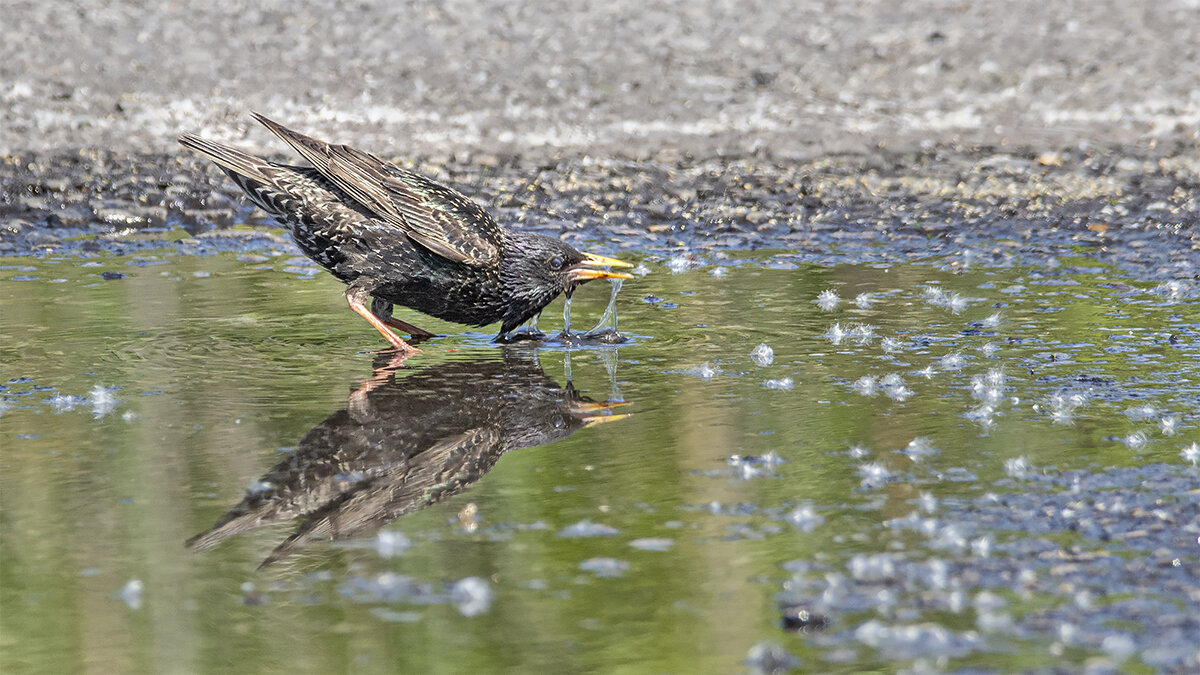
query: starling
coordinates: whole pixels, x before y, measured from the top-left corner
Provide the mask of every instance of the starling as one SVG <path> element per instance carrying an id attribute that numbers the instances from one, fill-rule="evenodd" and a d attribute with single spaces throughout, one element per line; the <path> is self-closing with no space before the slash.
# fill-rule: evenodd
<path id="1" fill-rule="evenodd" d="M 583 253 L 554 237 L 504 229 L 480 206 L 453 189 L 349 146 L 331 144 L 297 133 L 254 112 L 255 118 L 300 153 L 312 167 L 279 164 L 187 133 L 179 137 L 179 143 L 213 160 L 246 194 L 250 200 L 286 226 L 301 251 L 348 286 L 344 294 L 350 306 L 404 355 L 419 351 L 389 329 L 388 325 L 407 332 L 414 341 L 434 335 L 392 316 L 393 305 L 400 305 L 448 321 L 476 326 L 501 322 L 500 337 L 533 318 L 562 292 L 569 296 L 577 285 L 595 279 L 629 279 L 631 275 L 600 268 L 630 265 L 612 258 Z"/>

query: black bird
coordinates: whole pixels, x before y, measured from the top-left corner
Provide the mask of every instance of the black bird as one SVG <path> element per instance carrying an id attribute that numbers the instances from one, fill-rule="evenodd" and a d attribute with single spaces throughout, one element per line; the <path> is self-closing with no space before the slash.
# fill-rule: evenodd
<path id="1" fill-rule="evenodd" d="M 296 244 L 308 256 L 349 286 L 344 294 L 350 306 L 404 354 L 418 351 L 390 330 L 388 325 L 410 333 L 411 338 L 424 339 L 434 335 L 392 316 L 393 305 L 401 305 L 452 322 L 481 326 L 499 321 L 501 337 L 531 319 L 562 292 L 569 296 L 577 285 L 593 279 L 632 277 L 598 267 L 630 265 L 612 258 L 582 253 L 560 240 L 539 234 L 512 231 L 498 225 L 483 208 L 451 188 L 346 145 L 334 145 L 297 133 L 254 112 L 253 117 L 297 150 L 313 167 L 283 165 L 187 133 L 179 137 L 179 142 L 211 159 L 260 207 L 288 227 Z"/>
<path id="2" fill-rule="evenodd" d="M 363 536 L 401 516 L 453 496 L 482 478 L 503 454 L 511 450 L 542 445 L 565 438 L 586 427 L 627 417 L 610 411 L 623 403 L 598 403 L 579 395 L 569 381 L 564 388 L 543 372 L 534 355 L 506 346 L 500 360 L 455 361 L 416 371 L 395 371 L 399 355 L 351 394 L 346 408 L 333 413 L 303 436 L 292 453 L 258 480 L 263 489 L 249 493 L 206 531 L 188 540 L 189 549 L 206 550 L 230 537 L 255 528 L 300 518 L 298 529 L 261 564 L 265 567 L 312 541 L 345 539 Z"/>

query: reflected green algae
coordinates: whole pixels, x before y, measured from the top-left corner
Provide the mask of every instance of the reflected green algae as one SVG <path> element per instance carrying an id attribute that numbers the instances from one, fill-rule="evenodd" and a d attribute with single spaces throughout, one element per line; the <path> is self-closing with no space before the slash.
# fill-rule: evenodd
<path id="1" fill-rule="evenodd" d="M 662 267 L 627 284 L 618 302 L 629 344 L 573 349 L 525 344 L 549 379 L 574 386 L 598 401 L 621 391 L 631 417 L 501 456 L 490 472 L 458 494 L 385 526 L 412 541 L 400 556 L 382 556 L 370 532 L 349 543 L 313 543 L 260 573 L 254 568 L 296 529 L 296 522 L 276 522 L 195 555 L 182 542 L 209 527 L 370 376 L 379 335 L 345 309 L 338 283 L 277 256 L 249 262 L 231 254 L 184 258 L 163 250 L 140 256 L 0 261 L 0 445 L 2 660 L 11 671 L 283 671 L 731 671 L 763 639 L 778 642 L 811 664 L 825 663 L 833 647 L 779 630 L 775 596 L 784 562 L 801 559 L 833 564 L 919 537 L 880 535 L 881 523 L 914 512 L 923 492 L 942 500 L 970 499 L 1011 478 L 1012 462 L 1023 457 L 1032 471 L 1179 461 L 1179 447 L 1195 438 L 1196 381 L 1194 302 L 1078 260 L 1047 269 L 980 269 L 957 273 L 930 265 L 773 268 L 758 254 L 679 274 Z M 396 382 L 453 365 L 501 362 L 504 353 L 488 333 L 421 319 L 440 335 L 396 373 Z M 486 579 L 495 593 L 488 612 L 469 618 L 438 595 L 466 576 Z M 1005 640 L 962 661 L 1028 667 L 1050 639 Z M 590 325 L 606 305 L 603 285 L 574 294 L 576 320 Z M 429 593 L 429 602 L 378 592 L 383 575 L 404 575 Z M 627 561 L 631 568 L 619 578 L 599 578 L 579 566 L 597 556 Z M 617 529 L 614 536 L 567 538 L 557 532 L 584 519 Z M 796 505 L 810 505 L 824 522 L 804 532 L 783 518 Z M 861 645 L 840 668 L 882 667 L 887 661 Z M 961 313 L 931 300 L 931 285 L 967 298 Z M 142 607 L 133 610 L 117 594 L 133 578 L 143 582 Z M 648 536 L 673 540 L 668 551 L 637 551 L 628 542 Z M 973 617 L 931 612 L 925 619 L 965 631 Z M 478 507 L 479 530 L 466 531 L 456 515 L 469 501 Z M 770 453 L 784 461 L 743 469 L 728 460 Z M 759 367 L 748 355 L 761 342 L 775 349 L 773 364 Z M 834 312 L 823 312 L 814 301 L 830 288 L 844 300 Z M 939 451 L 915 459 L 901 452 L 918 437 Z M 882 382 L 897 374 L 911 393 L 903 401 Z M 113 405 L 95 406 L 95 387 L 115 387 Z M 863 617 L 839 616 L 829 630 L 851 630 Z M 854 385 L 865 375 L 880 383 L 871 396 Z M 793 379 L 790 391 L 763 387 L 765 380 Z M 877 302 L 861 309 L 851 300 L 870 292 Z M 829 328 L 837 322 L 847 335 L 835 344 Z M 1175 416 L 1173 437 L 1160 425 Z M 1094 653 L 1067 651 L 1078 662 Z M 695 376 L 705 362 L 712 377 Z"/>

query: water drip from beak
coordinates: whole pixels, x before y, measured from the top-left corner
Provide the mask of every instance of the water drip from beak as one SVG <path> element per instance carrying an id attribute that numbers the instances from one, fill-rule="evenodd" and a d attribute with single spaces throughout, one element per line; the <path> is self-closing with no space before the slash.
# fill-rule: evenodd
<path id="1" fill-rule="evenodd" d="M 614 344 L 625 342 L 625 338 L 618 333 L 618 317 L 616 307 L 616 298 L 623 284 L 623 279 L 611 279 L 612 291 L 608 305 L 595 327 L 588 331 L 584 337 L 606 344 Z"/>

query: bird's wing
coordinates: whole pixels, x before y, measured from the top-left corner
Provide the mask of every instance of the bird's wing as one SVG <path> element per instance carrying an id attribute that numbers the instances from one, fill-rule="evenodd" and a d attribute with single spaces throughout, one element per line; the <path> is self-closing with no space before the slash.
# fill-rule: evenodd
<path id="1" fill-rule="evenodd" d="M 491 265 L 498 260 L 499 226 L 479 205 L 453 189 L 384 161 L 372 155 L 344 145 L 329 144 L 288 129 L 255 112 L 256 119 L 298 151 L 326 178 L 380 218 L 402 230 L 412 241 L 449 260 L 479 266 Z"/>

